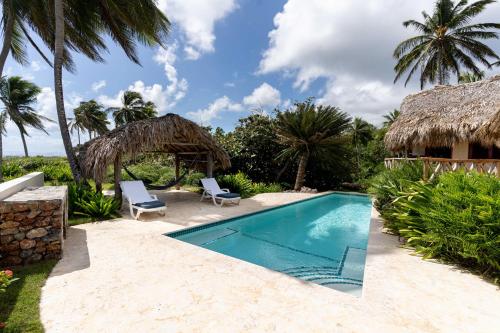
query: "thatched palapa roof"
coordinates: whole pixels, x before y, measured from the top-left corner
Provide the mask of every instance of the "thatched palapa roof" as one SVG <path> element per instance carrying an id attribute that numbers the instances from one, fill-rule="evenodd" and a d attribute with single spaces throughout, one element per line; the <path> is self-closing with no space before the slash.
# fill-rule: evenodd
<path id="1" fill-rule="evenodd" d="M 404 100 L 401 106 L 401 114 L 391 126 L 385 137 L 385 141 L 387 148 L 393 151 L 398 151 L 417 146 L 430 147 L 451 146 L 455 143 L 467 141 L 480 143 L 486 146 L 494 144 L 500 147 L 500 75 L 488 79 L 476 82 L 451 86 L 438 86 L 432 89 L 408 96 Z"/>
<path id="2" fill-rule="evenodd" d="M 224 168 L 230 167 L 230 160 L 226 151 L 220 147 L 208 132 L 193 122 L 175 114 L 168 114 L 161 117 L 138 121 L 124 125 L 86 143 L 79 151 L 79 162 L 85 177 L 94 179 L 98 182 L 102 182 L 106 174 L 107 167 L 114 163 L 116 156 L 122 156 L 122 159 L 129 158 L 134 158 L 137 154 L 147 152 L 184 153 L 210 153 L 213 157 L 214 162 Z"/>

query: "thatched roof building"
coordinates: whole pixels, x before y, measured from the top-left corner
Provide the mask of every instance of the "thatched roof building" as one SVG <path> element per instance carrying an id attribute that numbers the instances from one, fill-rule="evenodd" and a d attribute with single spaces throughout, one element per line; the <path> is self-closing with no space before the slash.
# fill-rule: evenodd
<path id="1" fill-rule="evenodd" d="M 386 147 L 392 151 L 406 151 L 416 147 L 452 147 L 459 143 L 476 143 L 485 146 L 495 146 L 500 147 L 500 75 L 482 81 L 452 86 L 438 86 L 432 89 L 408 96 L 404 100 L 401 106 L 401 114 L 390 128 L 385 137 Z"/>
<path id="2" fill-rule="evenodd" d="M 102 183 L 109 165 L 114 164 L 116 169 L 121 167 L 121 161 L 127 158 L 134 158 L 137 154 L 147 152 L 160 152 L 176 154 L 181 157 L 191 154 L 191 158 L 195 155 L 204 155 L 206 164 L 212 163 L 226 169 L 230 164 L 230 160 L 226 151 L 220 147 L 208 132 L 193 122 L 175 114 L 168 114 L 160 117 L 130 123 L 109 132 L 84 144 L 78 153 L 80 166 L 85 177 L 94 179 L 98 183 Z M 115 179 L 117 174 L 115 169 Z"/>

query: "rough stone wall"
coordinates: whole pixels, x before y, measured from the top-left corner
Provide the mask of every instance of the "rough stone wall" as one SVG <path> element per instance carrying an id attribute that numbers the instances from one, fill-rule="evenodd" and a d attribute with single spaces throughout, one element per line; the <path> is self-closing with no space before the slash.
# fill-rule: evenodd
<path id="1" fill-rule="evenodd" d="M 59 187 L 43 187 L 33 190 L 27 190 L 19 192 L 0 202 L 0 267 L 27 264 L 47 259 L 56 259 L 62 257 L 62 246 L 67 217 L 67 190 L 65 186 Z"/>

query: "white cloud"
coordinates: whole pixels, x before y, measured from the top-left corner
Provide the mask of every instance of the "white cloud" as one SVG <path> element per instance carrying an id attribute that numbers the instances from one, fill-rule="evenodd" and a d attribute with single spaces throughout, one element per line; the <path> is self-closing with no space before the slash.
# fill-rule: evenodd
<path id="1" fill-rule="evenodd" d="M 214 51 L 214 43 L 215 39 L 214 30 L 215 23 L 225 17 L 237 8 L 236 0 L 161 0 L 157 3 L 159 7 L 173 23 L 178 25 L 186 38 L 186 45 L 184 49 L 187 59 L 198 59 L 204 53 L 209 53 Z"/>
<path id="2" fill-rule="evenodd" d="M 188 83 L 185 78 L 179 79 L 177 71 L 174 65 L 176 61 L 176 57 L 177 43 L 174 43 L 166 48 L 168 49 L 159 48 L 155 54 L 154 59 L 158 64 L 162 64 L 167 78 L 169 82 L 166 88 L 166 99 L 165 110 L 174 106 L 180 100 L 185 97 L 188 89 Z"/>
<path id="3" fill-rule="evenodd" d="M 92 84 L 91 88 L 94 92 L 98 92 L 101 89 L 105 87 L 107 83 L 106 82 L 105 80 L 99 80 L 101 81 L 97 81 Z"/>
<path id="4" fill-rule="evenodd" d="M 195 112 L 188 112 L 187 116 L 202 125 L 209 125 L 213 119 L 219 118 L 222 112 L 240 112 L 244 110 L 241 104 L 232 101 L 226 96 L 222 97 L 217 99 L 213 102 L 205 109 L 200 109 Z"/>
<path id="5" fill-rule="evenodd" d="M 281 101 L 281 96 L 279 91 L 267 83 L 263 83 L 263 84 L 255 89 L 254 90 L 251 95 L 249 95 L 243 98 L 243 104 L 254 107 L 262 107 L 269 106 L 273 107 L 279 105 Z"/>
<path id="6" fill-rule="evenodd" d="M 40 71 L 42 68 L 39 62 L 37 61 L 31 61 L 30 66 L 31 70 L 33 70 L 35 72 Z"/>
<path id="7" fill-rule="evenodd" d="M 312 82 L 320 78 L 326 79 L 318 101 L 339 106 L 351 114 L 362 115 L 367 119 L 380 119 L 382 115 L 399 106 L 403 97 L 419 89 L 418 82 L 413 82 L 405 89 L 400 83 L 393 85 L 395 61 L 392 57 L 392 52 L 398 43 L 416 32 L 411 29 L 405 29 L 402 25 L 403 21 L 409 19 L 421 19 L 421 10 L 432 11 L 434 0 L 413 1 L 401 0 L 349 0 L 311 0 L 307 1 L 289 0 L 274 18 L 275 27 L 269 34 L 269 46 L 264 52 L 258 68 L 258 73 L 263 74 L 278 72 L 294 79 L 294 87 L 303 92 L 308 90 Z M 495 4 L 488 7 L 485 15 L 478 17 L 478 21 L 491 21 L 500 16 L 500 5 Z M 491 45 L 498 50 L 498 43 Z"/>
<path id="8" fill-rule="evenodd" d="M 227 82 L 223 84 L 225 85 L 224 86 L 229 88 L 233 88 L 237 85 L 233 82 Z"/>

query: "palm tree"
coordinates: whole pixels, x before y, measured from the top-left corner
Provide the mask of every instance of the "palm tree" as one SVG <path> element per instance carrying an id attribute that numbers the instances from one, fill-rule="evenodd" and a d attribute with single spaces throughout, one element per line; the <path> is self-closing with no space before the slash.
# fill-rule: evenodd
<path id="1" fill-rule="evenodd" d="M 383 122 L 383 126 L 387 128 L 390 127 L 399 116 L 400 115 L 400 111 L 396 109 L 394 109 L 394 110 L 386 115 L 385 115 L 382 117 L 386 120 Z"/>
<path id="2" fill-rule="evenodd" d="M 141 94 L 137 92 L 133 91 L 125 91 L 122 100 L 122 107 L 111 107 L 106 110 L 112 114 L 115 124 L 115 126 L 118 127 L 130 122 L 140 120 L 156 117 L 156 107 L 153 102 L 149 102 L 145 103 L 143 98 Z"/>
<path id="3" fill-rule="evenodd" d="M 28 134 L 26 129 L 27 125 L 46 133 L 43 121 L 52 121 L 49 119 L 36 113 L 32 106 L 36 101 L 36 99 L 41 90 L 38 86 L 17 76 L 14 76 L 7 79 L 3 78 L 0 81 L 0 99 L 4 105 L 4 111 L 9 119 L 13 121 L 19 129 L 23 145 L 25 156 L 28 157 L 28 151 L 25 138 Z"/>
<path id="4" fill-rule="evenodd" d="M 286 147 L 277 158 L 286 159 L 299 159 L 297 174 L 294 189 L 299 191 L 304 183 L 305 174 L 308 162 L 311 157 L 318 157 L 325 153 L 330 149 L 338 146 L 341 136 L 349 127 L 350 119 L 346 113 L 340 112 L 338 108 L 330 106 L 317 106 L 309 99 L 302 103 L 297 103 L 294 110 L 290 110 L 283 112 L 278 112 L 276 128 L 278 139 Z"/>
<path id="5" fill-rule="evenodd" d="M 73 110 L 74 114 L 74 118 L 72 118 L 69 124 L 70 133 L 77 131 L 78 137 L 78 143 L 81 144 L 80 139 L 80 131 L 83 132 L 87 131 L 89 134 L 89 139 L 92 139 L 92 134 L 101 135 L 108 131 L 107 125 L 110 123 L 107 119 L 107 115 L 102 104 L 97 103 L 94 99 L 86 102 L 81 102 L 79 106 Z"/>
<path id="6" fill-rule="evenodd" d="M 356 158 L 358 170 L 360 170 L 360 159 L 359 144 L 365 144 L 372 139 L 373 135 L 373 128 L 369 123 L 358 117 L 356 117 L 350 125 L 350 129 L 349 129 L 351 136 L 351 141 L 355 148 L 356 152 Z"/>
<path id="7" fill-rule="evenodd" d="M 3 110 L 0 114 L 0 182 L 3 182 L 3 137 L 6 133 L 6 114 Z"/>
<path id="8" fill-rule="evenodd" d="M 65 13 L 69 16 L 77 14 L 74 21 L 81 25 L 84 21 L 83 27 L 88 29 L 78 35 L 85 40 L 88 34 L 93 37 L 108 33 L 121 47 L 129 59 L 139 64 L 135 42 L 138 41 L 147 46 L 164 45 L 169 32 L 170 23 L 163 13 L 158 9 L 154 0 L 140 0 L 123 2 L 115 0 L 103 1 L 82 1 L 74 0 L 70 2 L 74 7 L 65 12 L 63 0 L 54 0 L 55 31 L 54 52 L 54 78 L 57 112 L 61 134 L 68 159 L 75 180 L 80 182 L 81 174 L 72 148 L 64 106 L 62 80 L 62 67 L 65 55 L 64 49 L 65 33 Z M 105 45 L 101 39 L 94 38 L 89 40 L 96 42 L 89 46 L 106 49 Z M 87 14 L 82 18 L 82 12 Z M 94 60 L 101 60 L 100 56 Z M 87 17 L 90 23 L 86 21 Z"/>
<path id="9" fill-rule="evenodd" d="M 474 73 L 466 72 L 461 74 L 460 73 L 459 82 L 460 83 L 470 83 L 479 81 L 484 79 L 484 72 L 482 72 L 478 75 Z"/>
<path id="10" fill-rule="evenodd" d="M 408 73 L 405 85 L 409 82 L 414 73 L 420 70 L 420 85 L 422 89 L 428 83 L 447 84 L 451 75 L 455 74 L 458 78 L 463 68 L 477 75 L 481 73 L 476 61 L 488 68 L 492 67 L 489 59 L 496 60 L 500 59 L 494 50 L 479 40 L 498 39 L 498 33 L 486 29 L 500 29 L 500 23 L 483 23 L 469 24 L 471 20 L 485 10 L 486 6 L 496 2 L 496 0 L 481 0 L 468 5 L 468 0 L 460 0 L 456 3 L 452 0 L 437 0 L 433 14 L 422 13 L 424 19 L 423 23 L 415 20 L 409 20 L 402 23 L 406 27 L 414 27 L 420 34 L 404 41 L 397 46 L 393 54 L 397 61 L 395 68 L 396 74 L 394 82 L 398 81 L 407 71 Z"/>

